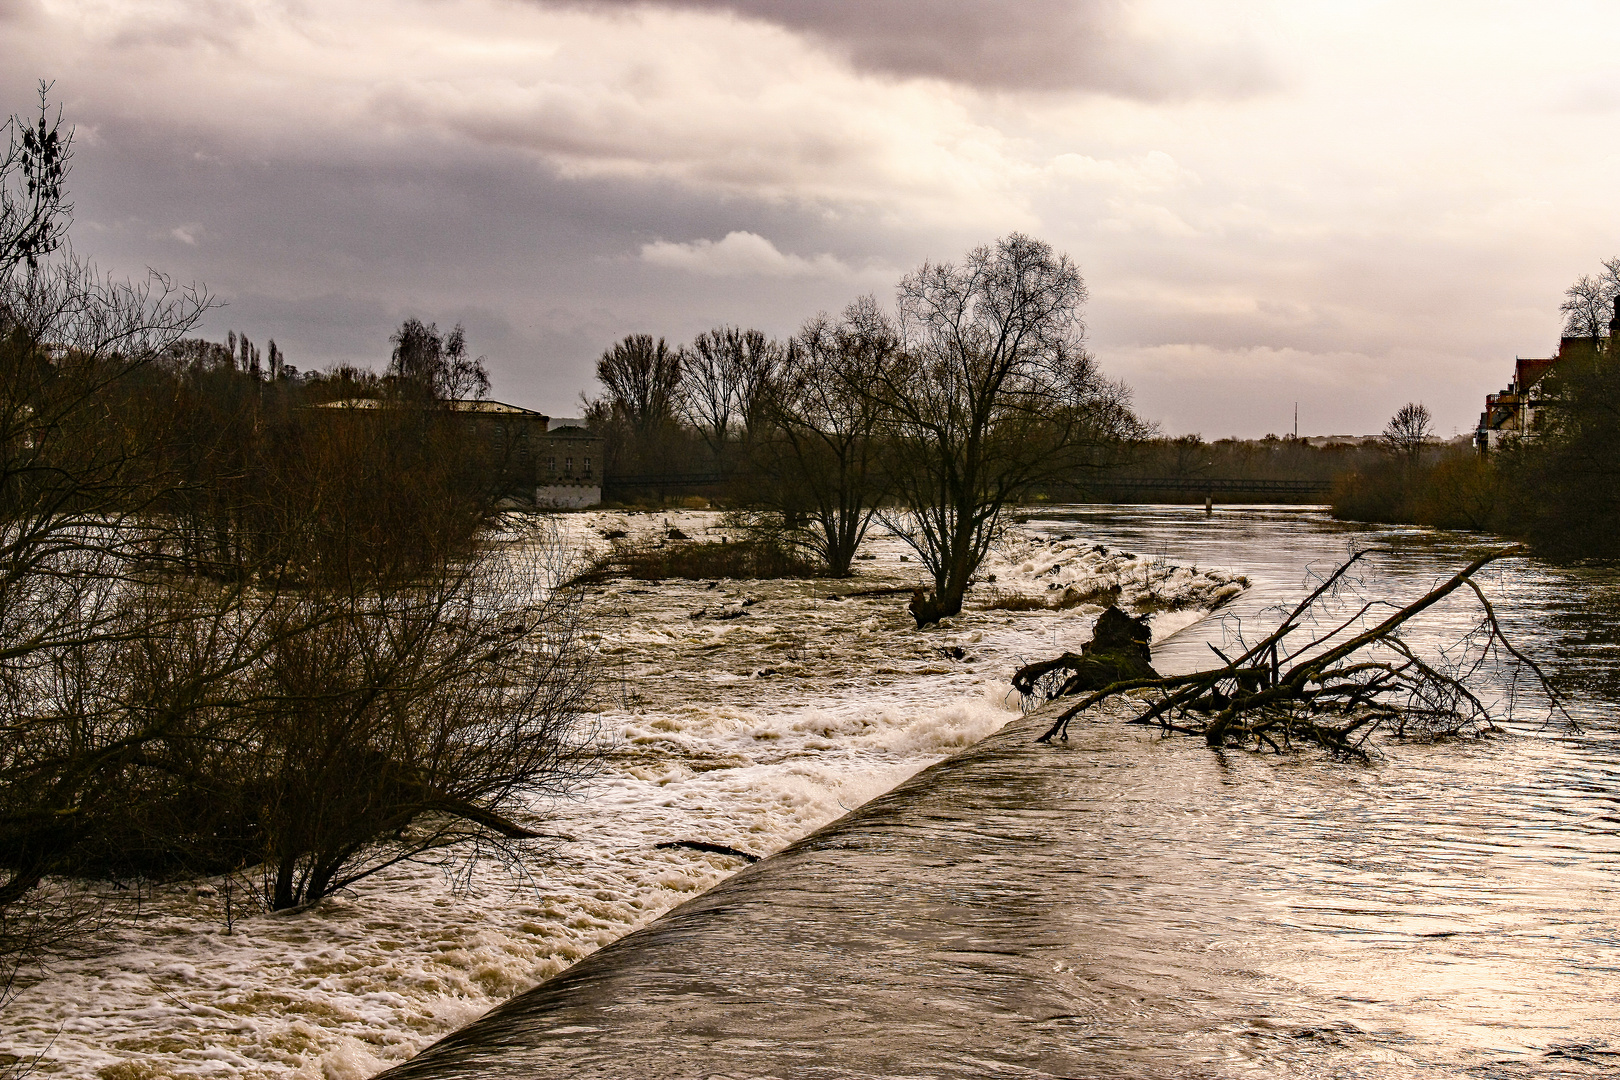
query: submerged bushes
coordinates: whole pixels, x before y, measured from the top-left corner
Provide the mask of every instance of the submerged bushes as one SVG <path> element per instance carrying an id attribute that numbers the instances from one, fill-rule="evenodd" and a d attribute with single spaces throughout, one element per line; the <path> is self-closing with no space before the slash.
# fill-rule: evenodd
<path id="1" fill-rule="evenodd" d="M 714 579 L 746 580 L 829 577 L 825 563 L 808 558 L 787 544 L 769 538 L 714 542 L 694 542 L 676 541 L 659 544 L 617 544 L 584 575 L 596 581 L 611 576 L 622 576 L 645 581 L 657 581 L 669 578 L 697 580 Z"/>
<path id="2" fill-rule="evenodd" d="M 209 583 L 147 583 L 131 589 L 117 624 L 124 631 L 78 650 L 72 660 L 12 667 L 13 685 L 62 699 L 47 715 L 7 718 L 18 739 L 0 777 L 0 849 L 31 873 L 128 880 L 229 873 L 253 867 L 266 904 L 280 909 L 322 898 L 388 864 L 458 840 L 525 841 L 535 836 L 520 820 L 528 794 L 565 788 L 590 767 L 589 730 L 578 723 L 590 685 L 576 597 L 550 588 L 551 575 L 529 549 L 458 565 L 407 586 L 358 593 L 311 590 L 273 596 L 250 595 Z"/>

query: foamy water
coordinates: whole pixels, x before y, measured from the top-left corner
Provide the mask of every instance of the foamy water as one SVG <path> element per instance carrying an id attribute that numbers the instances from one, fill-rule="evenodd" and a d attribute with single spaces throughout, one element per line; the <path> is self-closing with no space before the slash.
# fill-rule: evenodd
<path id="1" fill-rule="evenodd" d="M 1017 665 L 1085 642 L 1100 605 L 1064 611 L 990 611 L 987 601 L 1011 593 L 1050 599 L 1064 590 L 1120 589 L 1122 605 L 1151 607 L 1159 638 L 1191 623 L 1245 582 L 1221 571 L 1172 566 L 1164 557 L 1101 550 L 1083 537 L 1047 542 L 1016 535 L 990 559 L 963 615 L 927 632 L 916 631 L 901 596 L 829 598 L 920 581 L 920 565 L 895 538 L 874 536 L 856 579 L 832 581 L 610 583 L 593 591 L 597 622 L 590 638 L 602 662 L 599 720 L 609 749 L 603 772 L 571 801 L 541 807 L 548 831 L 564 836 L 553 861 L 513 872 L 484 864 L 456 887 L 460 863 L 396 867 L 308 910 L 238 917 L 228 934 L 219 881 L 158 887 L 94 958 L 64 963 L 5 1009 L 0 1051 L 38 1060 L 40 1074 L 97 1075 L 113 1080 L 174 1076 L 358 1078 L 373 1074 L 742 868 L 742 859 L 656 845 L 689 839 L 767 855 L 999 728 L 1018 711 L 1006 680 Z M 674 527 L 700 540 L 726 533 L 715 513 L 624 514 L 590 512 L 561 518 L 572 545 L 603 548 L 608 530 L 655 537 Z"/>

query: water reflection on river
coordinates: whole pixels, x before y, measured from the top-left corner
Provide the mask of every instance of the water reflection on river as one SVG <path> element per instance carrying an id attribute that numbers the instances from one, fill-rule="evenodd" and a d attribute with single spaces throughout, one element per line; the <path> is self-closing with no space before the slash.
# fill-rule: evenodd
<path id="1" fill-rule="evenodd" d="M 1520 563 L 1493 575 L 1489 589 L 1512 633 L 1557 672 L 1586 731 L 1580 738 L 1526 724 L 1480 743 L 1388 747 L 1372 765 L 1210 751 L 1190 739 L 1160 740 L 1112 719 L 1075 726 L 1068 745 L 1035 746 L 1040 717 L 1026 718 L 595 955 L 407 1067 L 407 1075 L 637 1077 L 1211 1076 L 1612 1075 L 1620 1064 L 1620 726 L 1614 718 L 1617 575 L 1609 568 L 1561 569 Z M 1298 596 L 1308 565 L 1329 566 L 1353 544 L 1390 543 L 1400 555 L 1384 562 L 1391 588 L 1415 593 L 1485 546 L 1478 539 L 1352 530 L 1297 510 L 1056 509 L 1028 526 L 1248 573 L 1255 586 L 1233 609 L 1252 621 L 1264 607 Z M 1222 631 L 1211 619 L 1160 644 L 1156 661 L 1166 670 L 1203 666 Z M 1453 604 L 1429 624 L 1432 644 L 1464 626 L 1466 608 Z"/>

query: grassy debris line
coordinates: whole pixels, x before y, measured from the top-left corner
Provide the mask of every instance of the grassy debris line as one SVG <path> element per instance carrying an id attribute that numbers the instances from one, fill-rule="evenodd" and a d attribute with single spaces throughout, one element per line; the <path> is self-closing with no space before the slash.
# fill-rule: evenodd
<path id="1" fill-rule="evenodd" d="M 742 580 L 819 578 L 828 576 L 825 566 L 781 544 L 751 540 L 714 542 L 669 542 L 659 545 L 617 545 L 580 579 L 597 582 L 614 576 L 646 581 L 657 581 L 671 578 L 697 580 L 731 579 Z"/>
<path id="2" fill-rule="evenodd" d="M 1117 585 L 1081 591 L 1071 587 L 1065 588 L 1062 594 L 1050 600 L 1016 593 L 1008 593 L 997 596 L 986 605 L 986 609 L 1018 612 L 1041 611 L 1065 611 L 1088 604 L 1106 606 L 1117 602 L 1122 591 Z"/>

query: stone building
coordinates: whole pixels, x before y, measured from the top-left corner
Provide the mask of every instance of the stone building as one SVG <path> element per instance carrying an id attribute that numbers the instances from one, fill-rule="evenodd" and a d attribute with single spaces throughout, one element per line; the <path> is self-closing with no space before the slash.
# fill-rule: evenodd
<path id="1" fill-rule="evenodd" d="M 601 503 L 604 442 L 585 428 L 582 420 L 567 419 L 555 421 L 542 417 L 546 424 L 538 436 L 535 464 L 535 505 L 576 509 Z"/>

